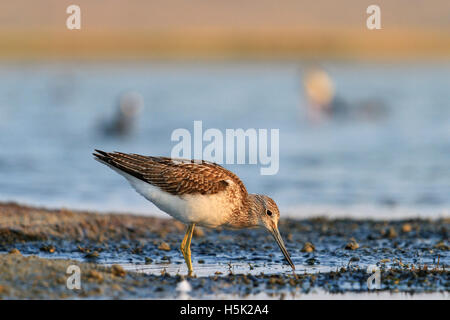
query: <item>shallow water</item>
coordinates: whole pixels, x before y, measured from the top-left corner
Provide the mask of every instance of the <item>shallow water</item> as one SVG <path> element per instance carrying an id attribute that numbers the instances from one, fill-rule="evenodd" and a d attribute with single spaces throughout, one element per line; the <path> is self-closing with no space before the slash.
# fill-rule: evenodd
<path id="1" fill-rule="evenodd" d="M 221 276 L 232 274 L 258 275 L 262 273 L 269 275 L 272 274 L 284 274 L 288 275 L 292 274 L 292 270 L 290 266 L 284 266 L 279 264 L 267 263 L 254 265 L 250 263 L 233 263 L 229 264 L 223 263 L 218 263 L 212 264 L 208 263 L 207 265 L 203 264 L 193 264 L 196 277 L 208 277 L 216 275 Z M 144 274 L 161 275 L 161 273 L 167 273 L 171 275 L 183 274 L 187 274 L 187 267 L 183 264 L 160 264 L 147 265 L 125 264 L 121 264 L 125 270 L 144 273 Z M 304 273 L 313 274 L 313 273 L 334 271 L 337 269 L 326 266 L 318 266 L 296 265 L 296 273 Z"/>
<path id="2" fill-rule="evenodd" d="M 250 192 L 270 194 L 284 211 L 297 217 L 309 214 L 333 216 L 337 212 L 347 215 L 376 217 L 383 214 L 391 218 L 420 215 L 433 216 L 448 216 L 450 205 L 450 76 L 450 64 L 403 64 L 323 63 L 335 82 L 338 96 L 352 104 L 369 98 L 381 101 L 388 111 L 385 118 L 368 120 L 346 119 L 313 124 L 308 121 L 305 111 L 306 100 L 300 83 L 307 66 L 303 63 L 178 63 L 174 64 L 154 63 L 75 63 L 0 65 L 0 200 L 13 200 L 49 206 L 109 210 L 123 210 L 145 213 L 160 212 L 132 190 L 124 179 L 92 159 L 91 152 L 95 148 L 155 155 L 169 155 L 175 143 L 170 141 L 172 131 L 180 127 L 193 131 L 193 120 L 203 120 L 203 128 L 253 128 L 280 129 L 280 170 L 276 176 L 261 176 L 257 165 L 226 165 L 243 179 Z M 99 124 L 114 113 L 119 95 L 129 89 L 142 93 L 145 106 L 132 135 L 126 138 L 105 137 L 99 130 Z"/>
<path id="3" fill-rule="evenodd" d="M 449 268 L 450 262 L 450 253 L 448 249 L 448 221 L 408 221 L 411 231 L 402 232 L 404 221 L 381 222 L 344 220 L 331 221 L 325 220 L 313 220 L 283 222 L 280 229 L 298 274 L 307 274 L 336 272 L 342 268 L 364 270 L 374 266 L 381 268 L 416 267 L 424 266 Z M 32 254 L 47 258 L 68 259 L 93 262 L 104 265 L 121 264 L 125 269 L 152 275 L 170 274 L 171 276 L 188 274 L 182 254 L 178 249 L 183 236 L 182 232 L 168 233 L 162 238 L 157 234 L 150 233 L 143 239 L 106 240 L 102 242 L 58 240 L 18 242 L 0 246 L 0 251 L 7 252 L 12 248 L 16 248 L 25 255 Z M 192 261 L 197 277 L 223 276 L 231 274 L 277 274 L 292 275 L 292 270 L 286 263 L 277 245 L 266 231 L 257 229 L 250 230 L 206 232 L 203 236 L 194 238 L 192 242 Z M 313 243 L 314 251 L 306 253 L 303 249 L 305 242 Z M 354 238 L 359 246 L 351 250 L 347 247 Z M 169 251 L 158 248 L 162 240 L 169 246 Z M 55 252 L 49 253 L 45 248 L 52 245 Z M 90 256 L 93 251 L 96 255 Z M 247 242 L 250 237 L 252 242 Z"/>
<path id="4" fill-rule="evenodd" d="M 100 238 L 89 238 L 87 234 L 71 233 L 49 233 L 54 235 L 38 241 L 32 235 L 39 229 L 34 226 L 26 234 L 15 227 L 10 228 L 11 233 L 20 237 L 4 237 L 0 245 L 0 253 L 17 252 L 7 256 L 20 256 L 17 251 L 26 256 L 33 255 L 48 259 L 64 259 L 66 263 L 82 266 L 81 262 L 90 262 L 95 266 L 108 266 L 118 264 L 128 271 L 125 281 L 120 283 L 120 290 L 112 293 L 105 287 L 107 297 L 122 298 L 180 298 L 176 288 L 186 278 L 193 288 L 183 296 L 203 299 L 216 298 L 230 299 L 241 298 L 301 299 L 311 293 L 313 298 L 322 298 L 325 293 L 368 292 L 367 281 L 376 267 L 379 271 L 381 284 L 380 290 L 392 292 L 425 293 L 441 294 L 450 291 L 450 256 L 448 234 L 450 220 L 371 221 L 314 219 L 304 220 L 283 220 L 280 224 L 280 230 L 296 269 L 295 275 L 286 263 L 276 243 L 266 231 L 257 229 L 235 231 L 221 230 L 199 232 L 194 236 L 191 247 L 195 278 L 187 278 L 187 269 L 179 248 L 183 235 L 181 230 L 144 232 L 130 219 L 122 218 L 127 228 L 119 228 L 120 224 L 105 224 L 102 228 L 109 229 L 114 226 L 123 233 L 108 234 L 99 229 Z M 15 287 L 13 272 L 14 263 L 1 265 L 11 274 L 9 286 Z M 384 298 L 379 296 L 361 296 L 371 299 Z M 96 222 L 82 224 L 88 229 Z M 58 224 L 53 227 L 57 229 L 68 227 Z M 86 278 L 92 277 L 89 272 L 84 272 Z M 42 289 L 43 294 L 49 291 L 47 287 Z M 59 291 L 62 284 L 55 283 Z M 66 266 L 60 272 L 65 275 Z M 39 273 L 39 269 L 33 269 L 33 273 Z M 94 287 L 92 295 L 98 295 Z M 52 276 L 53 281 L 59 277 Z"/>
<path id="5" fill-rule="evenodd" d="M 446 292 L 438 293 L 417 293 L 413 294 L 405 293 L 396 293 L 381 291 L 383 292 L 372 292 L 358 293 L 350 292 L 335 294 L 320 290 L 306 294 L 298 292 L 284 292 L 270 295 L 264 292 L 244 297 L 240 297 L 236 295 L 230 295 L 222 294 L 204 297 L 204 299 L 236 299 L 259 300 L 281 300 L 279 299 L 288 300 L 364 300 L 448 300 L 450 295 Z M 189 296 L 185 295 L 184 298 L 189 299 Z"/>

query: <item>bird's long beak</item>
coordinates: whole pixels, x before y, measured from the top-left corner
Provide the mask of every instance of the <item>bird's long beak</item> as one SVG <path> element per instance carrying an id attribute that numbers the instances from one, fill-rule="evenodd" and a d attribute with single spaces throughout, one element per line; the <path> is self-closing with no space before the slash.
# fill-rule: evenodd
<path id="1" fill-rule="evenodd" d="M 295 266 L 292 261 L 288 252 L 283 241 L 278 229 L 276 226 L 273 226 L 271 232 L 273 236 L 281 250 L 285 258 L 292 268 L 294 270 L 295 270 Z"/>

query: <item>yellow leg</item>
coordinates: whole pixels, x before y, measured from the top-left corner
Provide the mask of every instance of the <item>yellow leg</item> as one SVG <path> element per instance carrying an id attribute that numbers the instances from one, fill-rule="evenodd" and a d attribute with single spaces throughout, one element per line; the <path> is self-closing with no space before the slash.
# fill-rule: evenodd
<path id="1" fill-rule="evenodd" d="M 196 224 L 192 223 L 188 227 L 184 238 L 181 244 L 180 249 L 183 255 L 188 268 L 188 275 L 192 275 L 193 270 L 191 260 L 191 253 L 190 246 L 195 225 Z"/>

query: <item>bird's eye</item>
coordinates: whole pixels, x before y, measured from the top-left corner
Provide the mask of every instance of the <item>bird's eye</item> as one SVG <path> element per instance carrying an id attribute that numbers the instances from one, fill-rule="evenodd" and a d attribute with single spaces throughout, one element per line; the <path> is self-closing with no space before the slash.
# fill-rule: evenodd
<path id="1" fill-rule="evenodd" d="M 272 216 L 272 212 L 269 210 L 266 211 L 266 212 L 268 216 Z"/>

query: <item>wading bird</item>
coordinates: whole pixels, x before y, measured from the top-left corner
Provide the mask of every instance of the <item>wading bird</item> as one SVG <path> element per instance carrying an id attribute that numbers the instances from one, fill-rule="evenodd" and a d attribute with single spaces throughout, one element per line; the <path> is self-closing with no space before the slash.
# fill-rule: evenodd
<path id="1" fill-rule="evenodd" d="M 138 117 L 144 106 L 144 101 L 142 95 L 136 92 L 126 92 L 120 96 L 119 102 L 116 111 L 114 118 L 110 121 L 105 121 L 102 125 L 101 129 L 106 136 L 126 136 L 130 134 L 136 125 Z"/>
<path id="2" fill-rule="evenodd" d="M 115 152 L 106 152 L 96 149 L 95 159 L 105 164 L 126 178 L 136 191 L 169 215 L 187 225 L 187 231 L 181 244 L 181 251 L 186 262 L 189 274 L 193 273 L 190 245 L 195 225 L 210 228 L 216 228 L 220 227 L 234 229 L 262 227 L 271 233 L 291 267 L 295 269 L 278 229 L 278 223 L 280 216 L 276 203 L 268 196 L 248 193 L 243 183 L 236 175 L 217 164 L 211 162 L 148 156 Z"/>

